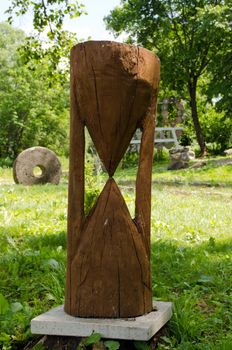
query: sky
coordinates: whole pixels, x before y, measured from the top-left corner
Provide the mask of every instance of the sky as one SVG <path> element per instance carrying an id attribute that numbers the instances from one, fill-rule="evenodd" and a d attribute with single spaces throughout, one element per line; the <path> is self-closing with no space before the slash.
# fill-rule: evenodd
<path id="1" fill-rule="evenodd" d="M 103 17 L 109 14 L 110 10 L 111 10 L 116 6 L 120 4 L 120 0 L 80 0 L 80 2 L 84 4 L 88 15 L 83 15 L 79 18 L 70 20 L 68 18 L 65 22 L 65 29 L 72 31 L 77 33 L 77 38 L 87 40 L 89 37 L 93 40 L 106 40 L 123 41 L 119 38 L 115 40 L 114 35 L 105 30 L 105 25 L 103 21 Z M 13 23 L 14 27 L 19 28 L 23 30 L 28 34 L 32 31 L 33 27 L 30 15 L 26 15 L 18 18 Z M 0 22 L 4 21 L 8 18 L 4 13 L 10 5 L 10 0 L 0 0 Z"/>

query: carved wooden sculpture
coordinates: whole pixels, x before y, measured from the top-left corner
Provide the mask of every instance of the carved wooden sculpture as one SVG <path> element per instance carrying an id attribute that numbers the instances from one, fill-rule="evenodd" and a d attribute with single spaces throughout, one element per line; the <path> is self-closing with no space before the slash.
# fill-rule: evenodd
<path id="1" fill-rule="evenodd" d="M 157 93 L 159 78 L 159 60 L 154 54 L 145 49 L 113 42 L 94 42 L 90 41 L 73 47 L 71 55 L 71 129 L 68 228 L 68 254 L 65 311 L 71 315 L 83 317 L 104 317 L 108 318 L 133 317 L 152 311 L 152 292 L 150 262 L 151 175 L 153 154 L 154 132 Z M 136 182 L 136 199 L 135 220 L 132 219 L 117 184 L 112 177 L 129 144 L 132 137 L 137 128 L 143 129 L 138 172 Z M 94 206 L 86 218 L 84 214 L 84 152 L 85 146 L 84 129 L 86 125 L 99 155 L 109 175 L 108 181 Z"/>

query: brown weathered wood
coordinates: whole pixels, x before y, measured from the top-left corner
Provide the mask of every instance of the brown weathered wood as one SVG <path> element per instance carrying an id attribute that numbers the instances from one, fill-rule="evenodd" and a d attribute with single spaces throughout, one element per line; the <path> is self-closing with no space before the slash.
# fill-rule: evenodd
<path id="1" fill-rule="evenodd" d="M 149 111 L 147 116 L 143 121 L 141 145 L 140 148 L 140 153 L 138 170 L 136 180 L 136 190 L 135 213 L 135 221 L 138 226 L 139 230 L 144 238 L 144 242 L 148 256 L 150 257 L 150 231 L 151 209 L 151 190 L 152 170 L 153 156 L 154 142 L 155 120 L 154 116 L 156 112 L 156 95 L 152 103 L 152 107 Z"/>
<path id="2" fill-rule="evenodd" d="M 88 42 L 75 46 L 72 51 L 71 110 L 70 177 L 69 192 L 68 239 L 68 254 L 65 311 L 73 315 L 84 317 L 133 317 L 152 311 L 152 298 L 150 260 L 150 221 L 151 177 L 154 131 L 154 117 L 159 77 L 159 62 L 156 56 L 145 49 L 112 42 Z M 136 216 L 133 221 L 117 185 L 112 177 L 129 144 L 134 132 L 140 126 L 143 132 L 136 188 Z M 86 219 L 83 214 L 84 188 L 84 125 L 86 125 L 96 147 L 98 153 L 110 177 L 98 199 Z"/>
<path id="3" fill-rule="evenodd" d="M 106 42 L 89 42 L 78 45 L 75 49 L 77 66 L 76 66 L 78 81 L 76 91 L 81 117 L 87 127 L 99 154 L 99 155 L 111 177 L 125 152 L 136 129 L 142 122 L 147 113 L 155 84 L 158 80 L 154 67 L 157 69 L 158 63 L 157 57 L 147 50 L 129 45 L 123 45 L 118 43 Z"/>
<path id="4" fill-rule="evenodd" d="M 74 315 L 88 317 L 130 317 L 136 314 L 142 314 L 146 313 L 144 296 L 148 287 L 149 279 L 150 275 L 149 270 L 149 261 L 140 235 L 130 216 L 128 209 L 120 192 L 114 180 L 111 177 L 107 182 L 97 202 L 86 220 L 82 229 L 82 233 L 72 265 L 72 275 L 76 291 L 72 300 L 72 311 Z"/>
<path id="5" fill-rule="evenodd" d="M 71 272 L 71 264 L 77 248 L 77 240 L 80 234 L 80 230 L 84 217 L 84 158 L 85 148 L 84 125 L 79 116 L 79 109 L 75 92 L 75 88 L 77 80 L 76 73 L 76 65 L 75 52 L 76 48 L 73 49 L 71 56 L 71 67 L 70 96 L 71 108 L 70 112 L 71 116 L 70 125 L 70 152 L 69 159 L 70 163 L 69 168 L 68 214 L 68 233 L 67 256 L 66 288 L 65 303 L 65 309 L 68 313 L 72 313 L 71 304 L 72 294 L 73 286 Z"/>

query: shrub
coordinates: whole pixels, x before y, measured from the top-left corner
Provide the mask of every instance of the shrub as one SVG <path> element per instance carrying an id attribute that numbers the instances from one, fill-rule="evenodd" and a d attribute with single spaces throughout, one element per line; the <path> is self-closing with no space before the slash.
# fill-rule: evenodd
<path id="1" fill-rule="evenodd" d="M 215 153 L 219 153 L 230 147 L 232 144 L 232 119 L 224 112 L 217 112 L 213 106 L 208 103 L 205 107 L 204 111 L 201 112 L 200 119 L 206 143 L 208 144 L 208 148 Z"/>
<path id="2" fill-rule="evenodd" d="M 134 151 L 132 152 L 127 151 L 124 156 L 122 160 L 122 168 L 124 169 L 137 166 L 137 165 L 139 161 L 139 153 Z"/>

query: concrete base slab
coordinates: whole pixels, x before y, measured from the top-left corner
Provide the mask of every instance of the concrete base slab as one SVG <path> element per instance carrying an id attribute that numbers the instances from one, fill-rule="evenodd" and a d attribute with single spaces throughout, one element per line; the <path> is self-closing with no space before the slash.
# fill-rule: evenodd
<path id="1" fill-rule="evenodd" d="M 94 332 L 101 334 L 103 338 L 131 340 L 141 340 L 146 341 L 152 338 L 168 321 L 172 315 L 172 303 L 158 301 L 160 302 L 153 302 L 154 309 L 155 310 L 148 314 L 134 318 L 124 319 L 103 319 L 87 318 L 73 317 L 64 312 L 62 305 L 58 307 L 38 316 L 31 321 L 31 330 L 33 334 L 51 335 L 68 336 L 85 337 L 90 335 Z"/>

